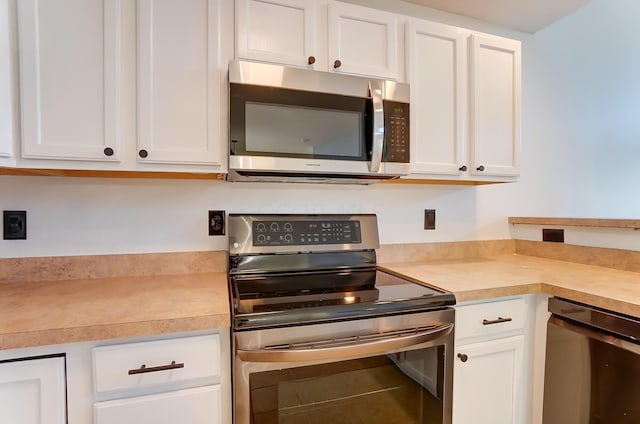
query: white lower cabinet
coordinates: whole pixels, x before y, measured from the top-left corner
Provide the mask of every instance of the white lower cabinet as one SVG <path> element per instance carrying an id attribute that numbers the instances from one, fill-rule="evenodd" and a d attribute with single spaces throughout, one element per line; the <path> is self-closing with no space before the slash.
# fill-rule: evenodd
<path id="1" fill-rule="evenodd" d="M 101 346 L 93 348 L 94 389 L 97 396 L 107 396 L 107 400 L 94 402 L 94 420 L 96 424 L 132 424 L 142 423 L 169 424 L 179 422 L 189 424 L 213 424 L 222 422 L 222 401 L 220 384 L 210 384 L 220 381 L 221 369 L 220 334 L 198 336 Z"/>
<path id="2" fill-rule="evenodd" d="M 232 422 L 231 387 L 230 328 L 218 329 L 142 337 L 102 340 L 8 350 L 0 349 L 0 424 L 215 424 Z"/>
<path id="3" fill-rule="evenodd" d="M 191 389 L 172 391 L 160 394 L 121 399 L 96 403 L 94 407 L 95 424 L 138 424 L 142 423 L 165 424 L 183 423 L 188 424 L 217 424 L 222 423 L 221 405 L 221 395 L 220 384 Z"/>
<path id="4" fill-rule="evenodd" d="M 0 363 L 0 423 L 31 424 L 66 424 L 66 397 L 65 360 L 64 356 L 46 358 L 22 359 Z"/>
<path id="5" fill-rule="evenodd" d="M 453 422 L 458 424 L 471 423 L 484 423 L 499 424 L 520 423 L 517 418 L 519 393 L 519 388 L 523 375 L 523 364 L 524 336 L 518 336 L 459 346 L 455 351 L 456 361 L 454 376 L 454 402 L 458 407 L 454 409 Z"/>
<path id="6" fill-rule="evenodd" d="M 528 415 L 530 391 L 527 387 L 531 370 L 525 364 L 530 356 L 527 352 L 530 345 L 532 318 L 532 299 L 525 296 L 456 306 L 456 341 L 454 366 L 453 409 L 453 424 L 485 423 L 498 424 L 521 424 L 530 422 Z"/>

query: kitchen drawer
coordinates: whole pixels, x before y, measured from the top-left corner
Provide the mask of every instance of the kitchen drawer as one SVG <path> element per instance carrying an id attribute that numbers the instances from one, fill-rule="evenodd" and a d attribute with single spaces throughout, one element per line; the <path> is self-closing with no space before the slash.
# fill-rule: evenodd
<path id="1" fill-rule="evenodd" d="M 134 424 L 143 423 L 166 424 L 182 423 L 195 424 L 222 424 L 221 404 L 222 405 L 220 385 L 211 385 L 191 389 L 172 391 L 164 393 L 101 402 L 94 404 L 95 424 Z"/>
<path id="2" fill-rule="evenodd" d="M 467 338 L 499 335 L 524 329 L 525 324 L 527 305 L 524 298 L 519 298 L 515 299 L 503 300 L 470 305 L 456 306 L 456 322 L 455 326 L 456 340 Z"/>
<path id="3" fill-rule="evenodd" d="M 97 347 L 93 349 L 94 371 L 94 384 L 96 393 L 125 389 L 129 389 L 168 384 L 193 379 L 207 377 L 216 377 L 220 375 L 220 344 L 219 335 L 200 336 Z"/>

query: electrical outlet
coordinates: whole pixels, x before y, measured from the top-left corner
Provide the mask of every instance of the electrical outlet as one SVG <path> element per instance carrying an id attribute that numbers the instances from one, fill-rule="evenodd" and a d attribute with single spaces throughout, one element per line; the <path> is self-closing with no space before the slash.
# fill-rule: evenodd
<path id="1" fill-rule="evenodd" d="M 3 211 L 3 240 L 26 240 L 27 236 L 27 222 L 26 211 Z"/>
<path id="2" fill-rule="evenodd" d="M 424 212 L 424 229 L 427 230 L 435 230 L 436 228 L 436 210 L 434 209 L 425 209 Z"/>
<path id="3" fill-rule="evenodd" d="M 209 235 L 214 236 L 225 235 L 225 210 L 209 210 L 208 213 L 208 221 Z"/>
<path id="4" fill-rule="evenodd" d="M 564 230 L 562 229 L 542 229 L 542 240 L 546 242 L 553 242 L 564 243 Z"/>

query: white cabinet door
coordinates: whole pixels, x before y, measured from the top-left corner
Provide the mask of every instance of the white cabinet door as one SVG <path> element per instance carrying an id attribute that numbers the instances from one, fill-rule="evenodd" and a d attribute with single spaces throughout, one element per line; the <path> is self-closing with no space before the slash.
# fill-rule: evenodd
<path id="1" fill-rule="evenodd" d="M 122 24 L 121 11 L 121 0 L 19 0 L 18 12 L 22 125 L 22 153 L 24 157 L 81 160 L 117 161 L 120 153 L 120 120 L 117 114 L 120 110 L 121 92 L 120 45 Z"/>
<path id="2" fill-rule="evenodd" d="M 523 374 L 524 335 L 492 340 L 473 344 L 457 346 L 454 366 L 453 419 L 454 424 L 482 423 L 501 424 L 518 424 L 524 422 L 524 417 L 520 405 L 522 401 L 520 396 Z"/>
<path id="3" fill-rule="evenodd" d="M 212 385 L 198 388 L 175 391 L 153 395 L 144 396 L 101 402 L 94 405 L 95 424 L 138 424 L 142 423 L 165 424 L 185 423 L 190 424 L 222 424 L 220 385 Z"/>
<path id="4" fill-rule="evenodd" d="M 139 48 L 138 53 L 139 76 L 138 83 L 138 154 L 140 162 L 189 164 L 220 164 L 221 155 L 220 112 L 220 81 L 219 38 L 220 0 L 139 0 L 138 21 Z"/>
<path id="5" fill-rule="evenodd" d="M 521 47 L 518 41 L 472 35 L 471 43 L 471 172 L 476 175 L 503 176 L 517 176 L 519 172 L 521 80 Z"/>
<path id="6" fill-rule="evenodd" d="M 426 21 L 415 21 L 409 23 L 406 30 L 407 66 L 408 78 L 411 88 L 411 173 L 458 175 L 465 171 L 466 162 L 464 124 L 466 105 L 466 60 L 468 31 L 458 28 Z"/>
<path id="7" fill-rule="evenodd" d="M 4 423 L 29 424 L 66 424 L 65 375 L 65 362 L 63 357 L 47 358 L 0 363 L 0 422 Z"/>
<path id="8" fill-rule="evenodd" d="M 9 25 L 9 0 L 0 0 L 0 165 L 13 156 L 13 144 L 14 140 L 13 119 L 12 71 L 10 34 Z"/>
<path id="9" fill-rule="evenodd" d="M 334 71 L 390 79 L 397 79 L 397 19 L 395 14 L 345 3 L 330 1 L 328 7 L 328 52 L 329 68 Z"/>
<path id="10" fill-rule="evenodd" d="M 238 58 L 298 66 L 304 66 L 313 65 L 318 57 L 316 42 L 316 0 L 236 0 L 236 54 Z"/>

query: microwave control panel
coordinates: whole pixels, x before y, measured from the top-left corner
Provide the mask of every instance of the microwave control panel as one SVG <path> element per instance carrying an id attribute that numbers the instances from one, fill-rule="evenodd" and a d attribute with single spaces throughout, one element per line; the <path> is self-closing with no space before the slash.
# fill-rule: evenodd
<path id="1" fill-rule="evenodd" d="M 409 150 L 410 140 L 409 136 L 410 132 L 409 117 L 409 103 L 404 103 L 384 100 L 385 124 L 385 144 L 386 148 L 381 159 L 386 162 L 410 163 Z"/>

